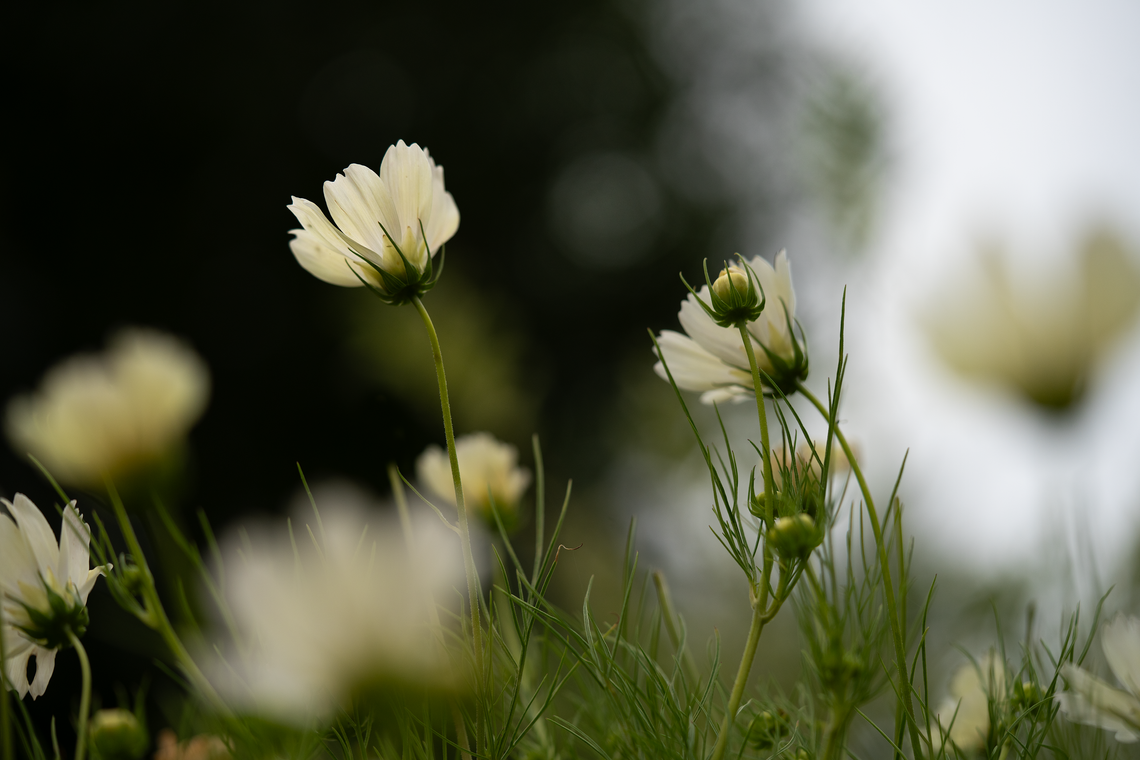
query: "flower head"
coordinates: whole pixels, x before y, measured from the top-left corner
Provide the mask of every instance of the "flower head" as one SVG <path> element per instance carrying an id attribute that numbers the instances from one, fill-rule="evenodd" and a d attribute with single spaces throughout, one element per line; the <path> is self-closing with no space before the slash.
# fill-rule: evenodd
<path id="1" fill-rule="evenodd" d="M 943 703 L 936 714 L 947 739 L 964 753 L 979 753 L 986 748 L 990 732 L 990 704 L 1004 699 L 1006 688 L 1006 678 L 1004 665 L 994 652 L 991 651 L 976 664 L 972 662 L 962 665 L 954 674 L 949 689 L 950 695 Z M 936 747 L 942 746 L 939 731 L 933 731 L 931 738 Z"/>
<path id="2" fill-rule="evenodd" d="M 1055 696 L 1062 713 L 1071 721 L 1095 726 L 1114 731 L 1116 740 L 1126 743 L 1136 742 L 1140 737 L 1140 618 L 1118 615 L 1115 619 L 1104 626 L 1101 637 L 1102 648 L 1111 670 L 1125 690 L 1118 689 L 1070 662 L 1062 666 L 1062 673 L 1070 689 Z"/>
<path id="3" fill-rule="evenodd" d="M 105 474 L 124 475 L 161 458 L 182 440 L 205 409 L 209 393 L 209 374 L 201 358 L 182 342 L 170 336 L 151 330 L 131 329 L 115 335 L 105 355 L 78 355 L 51 369 L 35 394 L 11 400 L 7 412 L 7 432 L 14 449 L 32 452 L 60 480 L 82 486 L 99 486 Z"/>
<path id="4" fill-rule="evenodd" d="M 260 535 L 256 531 L 232 569 L 227 568 L 228 596 L 239 635 L 253 647 L 246 657 L 232 656 L 228 664 L 215 661 L 210 670 L 220 693 L 238 709 L 302 724 L 327 717 L 354 699 L 387 688 L 413 688 L 430 692 L 455 688 L 455 680 L 433 616 L 435 601 L 447 602 L 455 588 L 458 546 L 451 546 L 452 536 L 416 527 L 417 545 L 409 551 L 399 530 L 378 516 L 344 506 L 322 509 L 319 523 L 311 528 L 312 543 L 280 530 Z"/>
<path id="5" fill-rule="evenodd" d="M 480 432 L 462 436 L 455 441 L 466 508 L 493 525 L 494 519 L 491 507 L 492 498 L 503 520 L 510 524 L 517 513 L 519 499 L 531 481 L 531 472 L 518 466 L 518 452 L 515 446 L 499 441 L 489 433 Z M 421 454 L 416 463 L 418 477 L 432 492 L 452 505 L 456 505 L 450 462 L 447 452 L 438 446 L 432 444 Z"/>
<path id="6" fill-rule="evenodd" d="M 749 360 L 738 329 L 718 324 L 700 301 L 709 302 L 712 289 L 707 284 L 696 294 L 690 293 L 682 303 L 678 317 L 687 335 L 667 330 L 660 332 L 658 343 L 661 353 L 654 369 L 661 378 L 668 378 L 662 358 L 678 386 L 683 389 L 702 392 L 701 401 L 708 404 L 730 400 L 740 401 L 748 398 L 754 393 Z M 785 393 L 793 392 L 796 383 L 808 375 L 808 360 L 804 346 L 794 333 L 795 297 L 786 253 L 782 251 L 776 258 L 774 267 L 758 256 L 747 263 L 766 299 L 763 312 L 746 326 L 759 368 Z M 722 287 L 732 295 L 739 291 L 726 285 Z"/>
<path id="7" fill-rule="evenodd" d="M 294 197 L 289 207 L 303 227 L 292 231 L 291 249 L 298 262 L 313 275 L 326 282 L 345 287 L 369 286 L 390 304 L 405 303 L 434 286 L 432 256 L 458 231 L 459 213 L 451 194 L 445 191 L 443 169 L 435 164 L 427 150 L 401 141 L 387 150 L 378 175 L 367 167 L 354 163 L 323 188 L 332 223 L 310 200 Z"/>
<path id="8" fill-rule="evenodd" d="M 51 528 L 38 508 L 24 494 L 16 494 L 14 501 L 0 500 L 11 516 L 0 513 L 0 603 L 3 607 L 4 664 L 6 676 L 21 698 L 30 691 L 34 699 L 43 694 L 54 670 L 56 652 L 69 643 L 69 633 L 79 636 L 84 633 L 88 620 L 86 601 L 95 582 L 110 566 L 89 568 L 89 547 L 90 533 L 72 501 L 65 510 L 58 546 Z M 29 684 L 26 673 L 29 659 L 34 656 L 37 664 L 34 679 Z"/>

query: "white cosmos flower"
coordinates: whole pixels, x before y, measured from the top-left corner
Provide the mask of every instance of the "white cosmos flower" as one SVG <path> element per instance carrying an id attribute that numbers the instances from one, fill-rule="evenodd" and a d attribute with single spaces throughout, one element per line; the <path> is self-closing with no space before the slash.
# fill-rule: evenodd
<path id="1" fill-rule="evenodd" d="M 687 335 L 668 330 L 660 332 L 658 343 L 674 379 L 681 389 L 702 392 L 701 401 L 707 405 L 728 400 L 741 401 L 753 396 L 753 386 L 748 358 L 738 329 L 718 326 L 698 303 L 695 296 L 690 293 L 682 303 L 678 316 Z M 786 251 L 781 251 L 776 258 L 774 267 L 759 255 L 748 262 L 758 279 L 767 301 L 760 317 L 747 325 L 758 366 L 779 382 L 786 379 L 773 363 L 763 347 L 788 364 L 796 364 L 797 343 L 789 328 L 795 317 L 795 298 Z M 698 294 L 704 302 L 709 302 L 709 288 L 705 284 Z M 665 368 L 660 360 L 654 368 L 658 375 L 667 379 Z"/>
<path id="2" fill-rule="evenodd" d="M 1062 666 L 1062 674 L 1068 683 L 1069 690 L 1055 696 L 1063 714 L 1071 721 L 1096 726 L 1116 732 L 1115 737 L 1119 742 L 1132 743 L 1140 739 L 1140 618 L 1118 615 L 1114 620 L 1105 625 L 1101 637 L 1102 648 L 1110 669 L 1126 690 L 1118 689 L 1070 662 Z"/>
<path id="3" fill-rule="evenodd" d="M 324 184 L 324 196 L 335 227 L 316 204 L 306 199 L 294 197 L 290 208 L 303 227 L 292 231 L 291 250 L 302 267 L 323 281 L 345 287 L 357 287 L 367 283 L 384 291 L 384 278 L 375 267 L 404 282 L 414 282 L 425 272 L 430 258 L 459 228 L 459 212 L 451 194 L 445 190 L 443 168 L 435 164 L 426 149 L 400 141 L 386 151 L 378 175 L 368 167 L 353 163 L 333 180 Z M 396 246 L 417 272 L 408 274 Z"/>
<path id="4" fill-rule="evenodd" d="M 205 657 L 207 671 L 220 692 L 236 709 L 302 724 L 320 720 L 349 705 L 354 697 L 387 687 L 409 687 L 432 692 L 456 687 L 450 664 L 433 627 L 432 603 L 450 601 L 461 582 L 458 539 L 437 524 L 416 525 L 416 549 L 409 555 L 400 529 L 381 515 L 343 506 L 322 508 L 320 523 L 312 522 L 308 530 L 294 522 L 292 535 L 283 528 L 259 532 L 252 526 L 247 540 L 232 535 L 224 543 L 223 552 L 238 557 L 227 569 L 227 594 L 239 634 L 251 647 L 248 653 L 229 651 L 225 663 Z"/>
<path id="5" fill-rule="evenodd" d="M 72 501 L 65 510 L 58 545 L 49 524 L 35 504 L 23 494 L 16 494 L 14 501 L 0 500 L 12 517 L 0 512 L 0 603 L 3 607 L 3 635 L 6 677 L 21 698 L 30 691 L 34 699 L 43 694 L 54 671 L 57 650 L 68 643 L 66 631 L 70 629 L 77 637 L 83 634 L 88 620 L 85 604 L 95 582 L 111 566 L 90 568 L 89 549 L 90 532 Z M 35 675 L 30 685 L 26 675 L 28 660 L 33 657 L 36 661 Z"/>
<path id="6" fill-rule="evenodd" d="M 490 498 L 494 499 L 502 517 L 507 521 L 515 515 L 520 497 L 530 483 L 532 474 L 526 469 L 518 466 L 518 452 L 515 446 L 500 441 L 488 432 L 478 432 L 456 438 L 456 450 L 467 511 L 493 523 Z M 417 475 L 429 490 L 453 506 L 456 502 L 449 456 L 444 449 L 432 444 L 416 459 Z"/>
<path id="7" fill-rule="evenodd" d="M 950 695 L 943 703 L 937 712 L 937 717 L 949 740 L 961 751 L 967 753 L 979 753 L 985 749 L 990 727 L 990 701 L 998 702 L 1005 698 L 1005 681 L 1006 677 L 1004 665 L 994 652 L 991 651 L 976 664 L 972 662 L 962 665 L 954 674 L 949 689 Z M 940 733 L 933 731 L 931 737 L 936 749 L 941 746 Z"/>
<path id="8" fill-rule="evenodd" d="M 7 433 L 14 450 L 34 454 L 57 479 L 83 486 L 99 486 L 105 474 L 122 474 L 161 456 L 182 440 L 205 409 L 209 393 L 209 372 L 200 357 L 181 341 L 153 330 L 130 329 L 115 335 L 106 354 L 74 356 L 50 370 L 35 394 L 12 399 L 7 410 Z"/>

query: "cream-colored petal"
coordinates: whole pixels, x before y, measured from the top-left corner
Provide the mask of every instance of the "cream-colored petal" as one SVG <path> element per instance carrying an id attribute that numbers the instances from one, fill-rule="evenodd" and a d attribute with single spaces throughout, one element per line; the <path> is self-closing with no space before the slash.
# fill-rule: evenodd
<path id="1" fill-rule="evenodd" d="M 313 234 L 324 246 L 340 253 L 351 261 L 355 261 L 363 257 L 379 265 L 383 264 L 383 256 L 360 241 L 350 238 L 329 222 L 320 208 L 310 201 L 301 198 L 293 197 L 294 203 L 288 207 L 301 223 L 304 229 Z"/>
<path id="2" fill-rule="evenodd" d="M 705 392 L 737 386 L 745 393 L 751 385 L 751 375 L 722 361 L 689 337 L 673 331 L 665 330 L 659 335 L 658 344 L 674 380 L 681 389 Z M 653 367 L 658 375 L 667 380 L 665 368 L 660 361 Z"/>
<path id="3" fill-rule="evenodd" d="M 368 168 L 358 165 L 353 165 L 346 169 L 346 174 L 338 174 L 333 181 L 324 183 L 324 193 L 330 216 L 343 233 L 376 251 L 382 250 L 384 236 L 379 222 L 383 221 L 375 193 L 371 188 L 372 181 L 379 185 L 379 179 Z"/>
<path id="4" fill-rule="evenodd" d="M 451 194 L 445 190 L 443 174 L 443 168 L 436 166 L 433 170 L 433 193 L 430 220 L 425 220 L 425 230 L 430 250 L 433 255 L 457 232 L 460 220 L 458 209 Z"/>
<path id="5" fill-rule="evenodd" d="M 398 241 L 402 241 L 406 229 L 411 229 L 418 238 L 419 221 L 428 222 L 432 207 L 433 181 L 431 165 L 423 150 L 416 143 L 408 146 L 402 140 L 387 150 L 381 165 L 380 176 L 390 194 L 399 218 L 400 230 L 389 229 L 389 233 Z"/>
<path id="6" fill-rule="evenodd" d="M 17 493 L 12 502 L 3 501 L 12 514 L 33 556 L 40 571 L 45 574 L 50 570 L 54 572 L 58 566 L 59 552 L 54 533 L 41 512 L 31 500 L 21 493 Z"/>
<path id="7" fill-rule="evenodd" d="M 1102 648 L 1111 670 L 1124 687 L 1135 696 L 1140 696 L 1140 619 L 1119 614 L 1105 626 L 1102 633 Z"/>
<path id="8" fill-rule="evenodd" d="M 18 698 L 22 699 L 28 693 L 29 685 L 26 674 L 28 662 L 33 653 L 34 647 L 28 646 L 19 652 L 6 652 L 6 657 L 3 663 L 8 683 L 15 691 Z M 6 699 L 6 695 L 0 695 Z"/>
<path id="9" fill-rule="evenodd" d="M 416 465 L 417 477 L 431 492 L 451 505 L 456 505 L 456 501 L 449 457 L 446 451 L 436 445 L 431 445 L 417 458 Z M 470 490 L 471 484 L 467 483 L 464 490 Z"/>
<path id="10" fill-rule="evenodd" d="M 57 650 L 40 647 L 34 647 L 34 653 L 36 660 L 36 668 L 34 677 L 29 686 L 29 692 L 34 700 L 45 692 L 55 668 Z"/>
<path id="11" fill-rule="evenodd" d="M 89 568 L 89 547 L 90 535 L 89 528 L 82 521 L 76 508 L 76 502 L 73 500 L 64 511 L 61 529 L 59 553 L 60 558 L 56 573 L 61 582 L 71 582 L 77 589 L 87 580 Z"/>
<path id="12" fill-rule="evenodd" d="M 323 239 L 305 229 L 297 229 L 290 232 L 295 236 L 290 242 L 290 248 L 299 264 L 307 271 L 322 281 L 343 287 L 359 287 L 364 286 L 360 278 L 353 274 L 352 266 L 368 281 L 376 285 L 380 285 L 380 275 L 368 264 L 357 260 L 355 264 L 347 257 L 324 244 Z"/>
<path id="13" fill-rule="evenodd" d="M 1118 740 L 1124 742 L 1135 742 L 1140 729 L 1140 701 L 1132 695 L 1113 687 L 1071 663 L 1065 663 L 1061 671 L 1069 686 L 1069 691 L 1056 696 L 1058 703 L 1069 720 L 1116 731 Z"/>
<path id="14" fill-rule="evenodd" d="M 704 349 L 728 364 L 743 369 L 749 368 L 747 356 L 739 331 L 735 329 L 721 327 L 712 320 L 699 304 L 694 295 L 689 294 L 681 304 L 678 314 L 678 318 L 685 332 Z M 703 286 L 698 294 L 705 303 L 709 302 L 709 287 Z"/>
<path id="15" fill-rule="evenodd" d="M 724 388 L 720 388 L 703 393 L 700 397 L 701 403 L 708 405 L 721 404 L 727 402 L 738 404 L 748 400 L 752 395 L 750 392 L 737 386 L 731 386 Z"/>
<path id="16" fill-rule="evenodd" d="M 114 566 L 110 563 L 90 569 L 82 583 L 77 584 L 77 591 L 84 605 L 97 579 L 101 576 L 105 576 L 108 571 Z"/>
<path id="17" fill-rule="evenodd" d="M 38 583 L 39 569 L 36 560 L 14 521 L 6 515 L 0 513 L 0 591 L 15 593 L 19 583 Z"/>

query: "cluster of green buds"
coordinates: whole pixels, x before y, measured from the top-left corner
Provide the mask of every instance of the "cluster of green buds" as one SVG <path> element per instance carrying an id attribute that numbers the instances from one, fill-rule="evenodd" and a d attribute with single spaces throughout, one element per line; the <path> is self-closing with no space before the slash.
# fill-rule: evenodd
<path id="1" fill-rule="evenodd" d="M 822 541 L 824 532 L 820 526 L 825 512 L 825 493 L 823 467 L 815 450 L 810 447 L 790 457 L 780 450 L 774 450 L 770 455 L 773 468 L 773 493 L 754 493 L 756 474 L 754 470 L 750 486 L 753 493 L 748 503 L 752 514 L 763 521 L 771 519 L 771 524 L 765 524 L 767 542 L 781 559 L 788 562 L 805 560 Z"/>
<path id="2" fill-rule="evenodd" d="M 724 262 L 724 267 L 715 282 L 710 279 L 706 258 L 703 264 L 705 280 L 709 288 L 709 304 L 701 299 L 682 275 L 682 280 L 702 308 L 715 323 L 723 327 L 738 327 L 756 320 L 765 309 L 766 299 L 758 278 L 752 268 L 740 255 L 736 253 L 741 266 Z"/>
<path id="3" fill-rule="evenodd" d="M 759 751 L 771 751 L 783 744 L 790 735 L 792 728 L 790 716 L 785 710 L 778 708 L 772 710 L 764 710 L 756 714 L 749 727 L 747 734 L 749 743 Z"/>
<path id="4" fill-rule="evenodd" d="M 806 513 L 800 513 L 793 516 L 775 518 L 774 524 L 767 532 L 767 542 L 781 559 L 788 562 L 805 560 L 822 541 L 823 535 L 815 520 Z"/>

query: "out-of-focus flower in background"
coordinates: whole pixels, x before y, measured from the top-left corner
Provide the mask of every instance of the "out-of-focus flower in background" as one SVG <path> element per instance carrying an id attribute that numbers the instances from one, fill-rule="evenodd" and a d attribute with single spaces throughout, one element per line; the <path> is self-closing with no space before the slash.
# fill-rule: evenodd
<path id="1" fill-rule="evenodd" d="M 168 728 L 159 732 L 156 741 L 156 751 L 154 755 L 154 760 L 229 760 L 231 754 L 222 739 L 217 736 L 209 735 L 198 735 L 184 742 L 179 742 L 176 734 Z"/>
<path id="2" fill-rule="evenodd" d="M 182 341 L 157 331 L 135 328 L 114 335 L 106 354 L 74 356 L 50 370 L 35 394 L 14 398 L 8 405 L 6 423 L 8 437 L 14 449 L 35 455 L 58 480 L 84 487 L 100 487 L 106 474 L 116 478 L 131 476 L 175 452 L 193 425 L 202 414 L 209 398 L 209 371 L 200 357 Z"/>
<path id="3" fill-rule="evenodd" d="M 751 397 L 753 391 L 749 361 L 738 329 L 718 326 L 699 304 L 697 298 L 709 301 L 709 288 L 706 284 L 695 297 L 692 293 L 683 301 L 678 316 L 686 334 L 665 330 L 659 334 L 658 344 L 674 380 L 681 389 L 702 392 L 701 402 L 711 404 L 728 400 L 741 401 Z M 767 302 L 761 317 L 747 325 L 759 367 L 787 392 L 807 374 L 807 358 L 792 331 L 795 317 L 795 297 L 786 252 L 781 251 L 776 258 L 774 267 L 759 255 L 748 262 L 758 279 Z M 664 365 L 659 359 L 654 368 L 658 375 L 667 379 Z"/>
<path id="4" fill-rule="evenodd" d="M 368 167 L 353 163 L 324 186 L 325 199 L 335 227 L 315 203 L 295 196 L 289 207 L 304 228 L 292 230 L 291 250 L 302 267 L 323 281 L 345 287 L 357 287 L 367 284 L 398 300 L 405 286 L 422 293 L 425 277 L 430 277 L 430 258 L 458 231 L 459 213 L 451 194 L 445 190 L 443 168 L 435 164 L 426 149 L 400 141 L 386 152 L 378 175 Z"/>
<path id="5" fill-rule="evenodd" d="M 1004 699 L 1006 688 L 1006 677 L 1004 665 L 995 652 L 991 651 L 976 663 L 972 662 L 963 664 L 954 674 L 949 689 L 950 695 L 942 704 L 937 712 L 938 721 L 946 732 L 946 738 L 963 753 L 978 753 L 985 749 L 990 731 L 990 701 L 999 702 Z M 940 746 L 940 738 L 938 730 L 932 730 L 931 738 L 936 748 Z"/>
<path id="6" fill-rule="evenodd" d="M 249 532 L 249 543 L 240 550 L 242 558 L 228 569 L 228 596 L 239 637 L 249 645 L 249 653 L 229 652 L 226 663 L 215 661 L 207 668 L 220 693 L 238 710 L 303 724 L 324 718 L 358 698 L 401 688 L 436 694 L 460 687 L 434 621 L 432 605 L 451 601 L 453 589 L 462 585 L 456 538 L 432 523 L 417 528 L 416 545 L 409 550 L 399 529 L 377 514 L 330 505 L 321 511 L 319 521 L 304 531 Z"/>
<path id="7" fill-rule="evenodd" d="M 1127 691 L 1120 690 L 1069 662 L 1062 667 L 1062 673 L 1070 689 L 1057 695 L 1056 700 L 1062 712 L 1068 720 L 1114 731 L 1116 740 L 1130 744 L 1140 739 L 1140 618 L 1118 615 L 1115 619 L 1104 626 L 1101 637 L 1102 648 L 1111 670 Z"/>
<path id="8" fill-rule="evenodd" d="M 500 441 L 488 432 L 478 432 L 456 438 L 456 447 L 465 504 L 469 512 L 494 525 L 491 503 L 492 498 L 501 516 L 508 526 L 513 524 L 518 512 L 519 500 L 531 481 L 531 472 L 518 466 L 518 452 L 515 446 Z M 417 475 L 430 491 L 452 505 L 456 504 L 449 458 L 447 452 L 437 445 L 431 445 L 421 454 L 416 463 Z"/>
<path id="9" fill-rule="evenodd" d="M 1072 261 L 1040 271 L 1045 265 L 1017 269 L 999 248 L 982 251 L 982 271 L 968 283 L 957 283 L 934 311 L 923 316 L 932 345 L 950 367 L 963 375 L 1005 386 L 1042 408 L 1065 410 L 1080 401 L 1086 391 L 1089 378 L 1116 338 L 1132 324 L 1140 307 L 1140 265 L 1118 237 L 1103 229 L 1090 234 L 1076 251 Z"/>
<path id="10" fill-rule="evenodd" d="M 23 494 L 16 494 L 14 501 L 0 500 L 11 516 L 0 513 L 0 602 L 3 606 L 4 667 L 7 679 L 21 698 L 30 691 L 34 700 L 43 694 L 54 671 L 57 650 L 70 645 L 69 633 L 82 637 L 88 623 L 86 601 L 98 577 L 104 574 L 111 566 L 90 568 L 89 547 L 90 533 L 72 501 L 63 512 L 63 521 L 57 546 L 52 529 L 36 505 Z M 28 662 L 33 656 L 36 664 L 35 675 L 30 684 L 27 677 Z"/>

